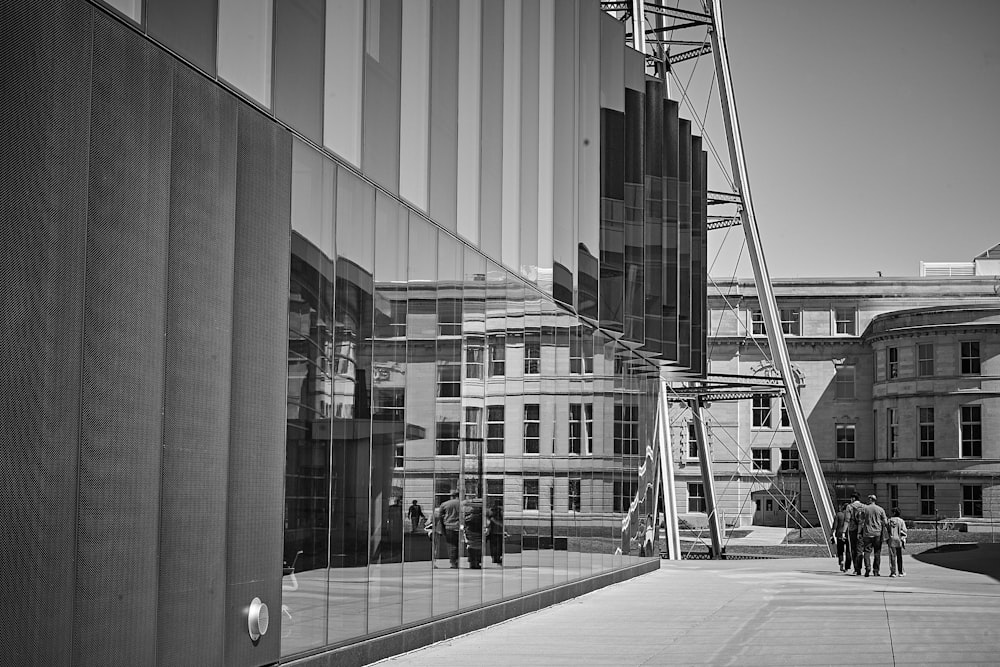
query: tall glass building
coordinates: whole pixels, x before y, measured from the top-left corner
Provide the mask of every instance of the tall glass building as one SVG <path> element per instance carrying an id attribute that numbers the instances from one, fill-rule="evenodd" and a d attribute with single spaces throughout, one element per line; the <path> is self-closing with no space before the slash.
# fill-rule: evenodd
<path id="1" fill-rule="evenodd" d="M 646 73 L 645 56 L 625 46 L 624 25 L 591 0 L 355 0 L 42 0 L 3 4 L 0 14 L 0 133 L 0 318 L 3 465 L 0 469 L 0 558 L 15 622 L 0 624 L 1 652 L 21 664 L 262 665 L 311 658 L 319 665 L 360 663 L 514 615 L 659 566 L 646 532 L 655 512 L 647 447 L 653 442 L 659 381 L 701 377 L 705 371 L 706 156 L 663 81 Z M 438 508 L 458 494 L 457 569 Z"/>

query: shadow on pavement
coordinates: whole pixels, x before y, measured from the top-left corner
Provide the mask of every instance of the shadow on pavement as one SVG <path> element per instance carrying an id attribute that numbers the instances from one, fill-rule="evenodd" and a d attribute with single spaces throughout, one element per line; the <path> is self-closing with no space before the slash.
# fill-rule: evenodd
<path id="1" fill-rule="evenodd" d="M 940 546 L 913 556 L 917 560 L 929 564 L 956 570 L 985 574 L 1000 582 L 1000 544 L 951 544 Z"/>

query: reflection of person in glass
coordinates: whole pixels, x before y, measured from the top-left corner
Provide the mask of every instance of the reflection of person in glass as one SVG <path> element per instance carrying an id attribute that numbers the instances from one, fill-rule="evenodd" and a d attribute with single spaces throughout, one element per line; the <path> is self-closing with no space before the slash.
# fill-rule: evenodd
<path id="1" fill-rule="evenodd" d="M 458 498 L 460 493 L 456 490 L 452 490 L 450 499 L 439 506 L 439 521 L 445 536 L 451 569 L 458 569 L 458 543 L 460 524 L 461 506 Z"/>
<path id="2" fill-rule="evenodd" d="M 490 550 L 490 555 L 493 562 L 497 564 L 502 564 L 503 560 L 503 548 L 504 532 L 503 507 L 502 502 L 496 501 L 487 513 L 488 523 L 488 539 Z"/>
<path id="3" fill-rule="evenodd" d="M 418 533 L 420 519 L 426 519 L 422 509 L 415 498 L 408 509 L 408 517 L 411 522 L 411 533 Z"/>
<path id="4" fill-rule="evenodd" d="M 483 539 L 483 504 L 480 498 L 472 498 L 465 501 L 463 508 L 465 531 L 465 537 L 468 551 L 469 565 L 471 569 L 481 569 L 482 563 Z"/>

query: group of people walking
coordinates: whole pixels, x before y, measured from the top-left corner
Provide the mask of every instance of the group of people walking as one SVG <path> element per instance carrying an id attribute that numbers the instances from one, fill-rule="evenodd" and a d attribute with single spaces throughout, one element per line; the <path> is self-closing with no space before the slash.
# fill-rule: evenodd
<path id="1" fill-rule="evenodd" d="M 451 569 L 459 568 L 459 544 L 460 532 L 464 538 L 470 569 L 482 569 L 482 564 L 484 543 L 489 547 L 491 559 L 496 564 L 503 565 L 503 542 L 504 538 L 503 509 L 501 503 L 496 503 L 484 513 L 482 500 L 478 498 L 467 498 L 464 502 L 460 502 L 458 490 L 453 490 L 449 499 L 433 510 L 432 520 L 427 529 L 428 535 L 435 543 L 433 549 L 436 555 L 437 547 L 436 537 L 442 538 L 446 546 Z M 419 516 L 424 517 L 416 500 L 412 504 L 418 508 Z"/>
<path id="2" fill-rule="evenodd" d="M 867 504 L 861 502 L 859 494 L 853 493 L 851 503 L 844 503 L 835 515 L 831 540 L 836 543 L 838 561 L 841 572 L 861 576 L 864 567 L 863 577 L 880 576 L 881 556 L 883 542 L 889 547 L 890 577 L 904 576 L 902 553 L 906 543 L 907 532 L 905 523 L 897 506 L 892 509 L 892 518 L 887 517 L 886 512 L 877 503 L 876 495 L 869 495 Z"/>

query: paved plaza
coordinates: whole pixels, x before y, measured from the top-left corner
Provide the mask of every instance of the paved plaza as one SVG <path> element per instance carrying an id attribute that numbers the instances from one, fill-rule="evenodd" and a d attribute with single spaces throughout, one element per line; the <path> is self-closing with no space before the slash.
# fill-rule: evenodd
<path id="1" fill-rule="evenodd" d="M 521 617 L 376 663 L 387 667 L 458 665 L 911 665 L 1000 664 L 1000 545 L 950 545 L 934 553 L 904 557 L 905 578 L 889 578 L 886 558 L 882 577 L 857 577 L 840 573 L 833 558 L 663 562 L 660 570 Z"/>

